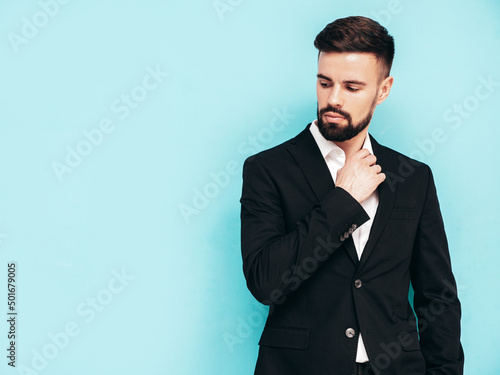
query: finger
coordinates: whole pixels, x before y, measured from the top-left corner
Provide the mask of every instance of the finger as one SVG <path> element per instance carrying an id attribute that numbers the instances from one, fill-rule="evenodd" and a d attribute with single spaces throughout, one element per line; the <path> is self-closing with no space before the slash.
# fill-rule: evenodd
<path id="1" fill-rule="evenodd" d="M 383 173 L 379 173 L 377 176 L 379 177 L 380 181 L 381 182 L 382 182 L 386 179 L 386 175 Z"/>
<path id="2" fill-rule="evenodd" d="M 380 173 L 382 169 L 380 165 L 376 164 L 372 165 L 371 167 L 375 172 L 375 173 L 379 174 Z"/>
<path id="3" fill-rule="evenodd" d="M 374 155 L 370 154 L 368 155 L 363 159 L 368 163 L 369 166 L 371 166 L 375 165 L 377 159 Z"/>
<path id="4" fill-rule="evenodd" d="M 370 155 L 370 152 L 366 149 L 361 149 L 352 155 L 351 158 L 360 160 Z"/>

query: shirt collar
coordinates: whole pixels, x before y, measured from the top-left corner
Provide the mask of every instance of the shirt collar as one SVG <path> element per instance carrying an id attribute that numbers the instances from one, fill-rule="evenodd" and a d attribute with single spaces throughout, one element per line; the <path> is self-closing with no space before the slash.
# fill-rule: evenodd
<path id="1" fill-rule="evenodd" d="M 325 160 L 329 154 L 331 158 L 336 156 L 334 155 L 343 155 L 345 161 L 345 155 L 343 150 L 332 141 L 325 139 L 319 130 L 317 124 L 317 120 L 314 120 L 310 126 L 310 130 L 318 146 L 323 157 Z M 364 142 L 362 148 L 367 149 L 373 155 L 373 151 L 370 139 L 371 138 L 367 135 Z M 336 152 L 331 152 L 335 150 L 340 151 L 342 153 Z"/>

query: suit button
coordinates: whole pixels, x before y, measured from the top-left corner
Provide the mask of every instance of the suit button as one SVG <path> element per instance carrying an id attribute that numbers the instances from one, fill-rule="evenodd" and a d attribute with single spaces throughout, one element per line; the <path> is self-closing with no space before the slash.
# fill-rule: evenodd
<path id="1" fill-rule="evenodd" d="M 346 337 L 351 338 L 353 338 L 355 335 L 355 330 L 351 328 L 348 328 L 345 332 Z"/>
<path id="2" fill-rule="evenodd" d="M 356 279 L 354 283 L 355 288 L 359 289 L 360 288 L 362 287 L 362 283 L 361 280 L 357 279 Z"/>
<path id="3" fill-rule="evenodd" d="M 340 241 L 343 242 L 346 238 L 347 240 L 347 236 L 345 234 L 344 232 L 344 234 L 340 236 Z"/>

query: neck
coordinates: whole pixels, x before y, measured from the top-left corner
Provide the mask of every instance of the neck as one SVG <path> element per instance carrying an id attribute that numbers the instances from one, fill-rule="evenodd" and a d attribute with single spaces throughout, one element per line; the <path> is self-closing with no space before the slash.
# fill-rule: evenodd
<path id="1" fill-rule="evenodd" d="M 361 149 L 364 143 L 365 139 L 368 135 L 368 127 L 362 131 L 357 135 L 349 140 L 342 142 L 335 142 L 335 144 L 343 150 L 346 156 L 346 160 L 348 159 L 355 153 Z"/>

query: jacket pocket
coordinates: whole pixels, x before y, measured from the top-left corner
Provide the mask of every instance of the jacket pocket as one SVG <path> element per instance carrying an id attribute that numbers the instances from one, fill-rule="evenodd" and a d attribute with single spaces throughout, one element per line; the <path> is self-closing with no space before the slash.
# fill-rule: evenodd
<path id="1" fill-rule="evenodd" d="M 263 333 L 259 342 L 259 345 L 273 347 L 296 349 L 306 349 L 308 345 L 309 337 L 310 333 L 308 329 L 293 328 L 281 327 L 265 327 Z"/>
<path id="2" fill-rule="evenodd" d="M 415 330 L 411 330 L 413 331 L 405 331 L 397 333 L 397 338 L 399 342 L 405 351 L 409 351 L 420 350 L 420 345 L 417 331 Z"/>
<path id="3" fill-rule="evenodd" d="M 417 212 L 416 208 L 393 208 L 389 217 L 389 220 L 413 220 L 417 218 Z"/>

